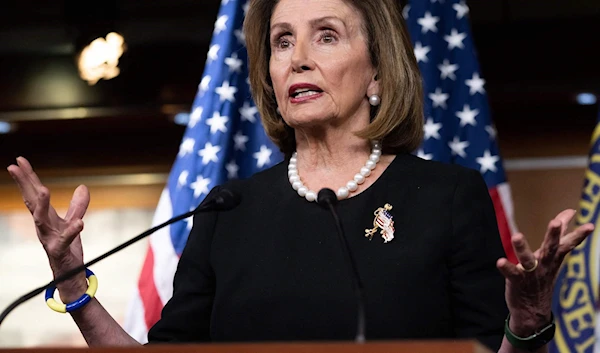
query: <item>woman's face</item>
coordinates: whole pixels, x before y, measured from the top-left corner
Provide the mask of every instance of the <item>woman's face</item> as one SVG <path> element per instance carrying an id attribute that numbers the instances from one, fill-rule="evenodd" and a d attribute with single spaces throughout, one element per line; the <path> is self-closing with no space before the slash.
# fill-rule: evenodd
<path id="1" fill-rule="evenodd" d="M 294 128 L 332 124 L 339 125 L 354 117 L 358 117 L 368 124 L 370 116 L 369 95 L 378 93 L 378 85 L 374 78 L 376 74 L 371 62 L 365 36 L 362 30 L 363 22 L 361 14 L 342 0 L 282 0 L 276 5 L 271 19 L 270 36 L 271 50 L 270 73 L 279 109 L 287 124 Z"/>

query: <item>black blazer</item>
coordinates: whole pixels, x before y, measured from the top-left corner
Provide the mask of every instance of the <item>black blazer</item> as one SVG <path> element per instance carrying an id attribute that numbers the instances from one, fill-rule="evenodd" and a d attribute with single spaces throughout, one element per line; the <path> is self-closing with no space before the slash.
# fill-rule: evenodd
<path id="1" fill-rule="evenodd" d="M 164 308 L 161 320 L 149 331 L 149 342 L 352 340 L 356 332 L 356 302 L 333 219 L 329 211 L 300 197 L 289 185 L 286 162 L 246 179 L 228 185 L 242 192 L 242 202 L 238 207 L 228 212 L 198 214 L 175 275 L 173 297 Z M 504 256 L 493 207 L 486 185 L 478 171 L 425 160 L 407 154 L 397 156 L 376 182 L 365 191 L 338 204 L 337 209 L 365 287 L 367 340 L 458 338 L 477 338 L 495 350 L 500 346 L 503 334 L 503 322 L 508 312 L 504 297 L 504 280 L 495 267 L 496 260 Z M 393 206 L 389 213 L 394 223 L 394 239 L 385 243 L 378 228 L 371 241 L 365 235 L 365 230 L 376 227 L 374 211 L 386 204 Z"/>

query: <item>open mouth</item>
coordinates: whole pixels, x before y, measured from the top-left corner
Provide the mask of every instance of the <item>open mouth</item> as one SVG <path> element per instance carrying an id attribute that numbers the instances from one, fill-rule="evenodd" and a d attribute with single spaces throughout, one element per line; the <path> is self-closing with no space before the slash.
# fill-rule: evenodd
<path id="1" fill-rule="evenodd" d="M 319 90 L 309 89 L 299 89 L 295 91 L 294 91 L 291 96 L 293 98 L 300 98 L 307 97 L 319 94 L 323 92 L 324 91 Z"/>

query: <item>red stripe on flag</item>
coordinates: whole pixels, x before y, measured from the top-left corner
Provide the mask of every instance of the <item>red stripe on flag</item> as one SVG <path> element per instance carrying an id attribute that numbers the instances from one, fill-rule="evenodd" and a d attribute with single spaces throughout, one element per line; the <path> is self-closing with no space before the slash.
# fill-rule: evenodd
<path id="1" fill-rule="evenodd" d="M 496 188 L 490 188 L 489 191 L 494 206 L 500 235 L 503 246 L 507 259 L 514 264 L 518 263 L 511 241 L 511 232 L 510 228 L 504 209 L 501 198 Z"/>
<path id="2" fill-rule="evenodd" d="M 147 329 L 151 327 L 160 319 L 161 311 L 163 307 L 163 304 L 158 293 L 154 280 L 154 256 L 152 247 L 149 247 L 147 253 L 138 282 L 138 289 L 144 310 L 145 322 Z"/>

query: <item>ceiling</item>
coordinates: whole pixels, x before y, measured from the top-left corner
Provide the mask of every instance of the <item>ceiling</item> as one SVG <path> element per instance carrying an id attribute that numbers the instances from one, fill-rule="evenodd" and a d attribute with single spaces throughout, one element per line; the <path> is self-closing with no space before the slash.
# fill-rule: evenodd
<path id="1" fill-rule="evenodd" d="M 7 135 L 0 135 L 0 162 L 7 166 L 17 155 L 26 155 L 40 168 L 73 168 L 123 166 L 150 166 L 167 171 L 177 152 L 183 128 L 172 123 L 172 114 L 189 109 L 198 86 L 220 0 L 143 0 L 77 1 L 20 0 L 7 3 L 0 14 L 0 61 L 2 76 L 0 83 L 0 120 L 13 122 L 17 131 Z M 577 106 L 574 96 L 581 91 L 600 93 L 600 61 L 592 53 L 600 47 L 600 2 L 596 0 L 468 0 L 475 42 L 495 121 L 502 136 L 519 136 L 536 132 L 543 122 L 550 129 L 589 129 L 595 122 L 597 106 Z M 78 78 L 73 58 L 82 26 L 93 22 L 113 23 L 126 40 L 128 48 L 120 62 L 121 76 L 90 86 Z"/>

